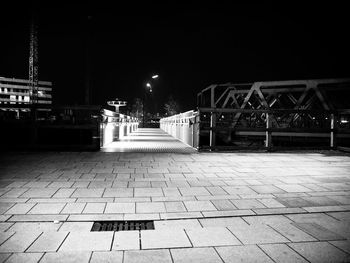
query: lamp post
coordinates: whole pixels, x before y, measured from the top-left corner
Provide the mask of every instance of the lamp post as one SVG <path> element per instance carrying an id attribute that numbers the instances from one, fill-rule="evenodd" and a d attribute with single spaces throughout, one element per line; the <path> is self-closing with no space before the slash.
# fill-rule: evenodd
<path id="1" fill-rule="evenodd" d="M 146 99 L 147 89 L 149 89 L 149 92 L 152 93 L 152 86 L 150 82 L 147 82 L 146 85 L 146 89 L 144 93 L 143 100 L 143 106 L 142 104 L 143 112 L 143 129 L 145 126 L 145 104 L 147 97 Z M 160 76 L 156 74 L 151 76 L 152 79 L 156 79 Z"/>

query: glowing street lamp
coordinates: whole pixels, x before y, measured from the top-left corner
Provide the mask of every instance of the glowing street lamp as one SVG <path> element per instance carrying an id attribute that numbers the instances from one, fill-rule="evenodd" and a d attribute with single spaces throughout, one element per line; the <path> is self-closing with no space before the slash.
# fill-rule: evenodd
<path id="1" fill-rule="evenodd" d="M 150 83 L 147 83 L 146 85 L 149 89 L 150 92 L 152 92 L 152 87 Z"/>
<path id="2" fill-rule="evenodd" d="M 146 100 L 146 92 L 144 93 L 143 102 L 143 128 L 145 124 L 145 112 L 144 108 Z M 150 82 L 147 82 L 146 85 L 147 88 L 149 88 L 149 92 L 152 93 L 152 86 Z M 155 79 L 156 79 L 160 76 L 157 74 L 154 75 L 150 78 Z"/>

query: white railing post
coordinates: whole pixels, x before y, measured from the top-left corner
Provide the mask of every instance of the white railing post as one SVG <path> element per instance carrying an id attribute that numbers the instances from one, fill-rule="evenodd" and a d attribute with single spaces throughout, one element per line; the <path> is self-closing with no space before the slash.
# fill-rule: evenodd
<path id="1" fill-rule="evenodd" d="M 160 128 L 167 133 L 183 142 L 188 145 L 193 147 L 197 147 L 196 143 L 198 142 L 198 138 L 194 138 L 198 136 L 198 126 L 196 123 L 198 112 L 188 111 L 189 112 L 182 113 L 164 118 L 160 119 Z"/>
<path id="2" fill-rule="evenodd" d="M 272 144 L 272 134 L 270 128 L 271 130 L 271 117 L 269 113 L 266 113 L 266 130 L 265 147 L 267 148 L 271 148 Z"/>

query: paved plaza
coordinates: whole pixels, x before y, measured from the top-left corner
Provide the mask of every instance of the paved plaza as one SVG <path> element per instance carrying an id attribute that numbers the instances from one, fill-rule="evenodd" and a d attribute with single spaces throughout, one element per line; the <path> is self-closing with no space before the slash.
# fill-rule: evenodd
<path id="1" fill-rule="evenodd" d="M 63 152 L 0 153 L 0 262 L 141 262 L 211 262 L 350 262 L 350 156 L 341 152 L 245 153 L 237 152 L 233 153 L 195 152 L 186 150 L 172 153 L 167 151 L 155 152 Z M 93 222 L 101 220 L 154 220 L 155 230 L 108 232 L 90 232 Z"/>

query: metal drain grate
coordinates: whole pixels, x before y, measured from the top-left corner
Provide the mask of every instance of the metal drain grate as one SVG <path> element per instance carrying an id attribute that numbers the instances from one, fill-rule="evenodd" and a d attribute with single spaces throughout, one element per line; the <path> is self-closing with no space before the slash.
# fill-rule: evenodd
<path id="1" fill-rule="evenodd" d="M 98 221 L 93 224 L 91 231 L 122 231 L 141 230 L 149 230 L 154 229 L 154 221 Z"/>

